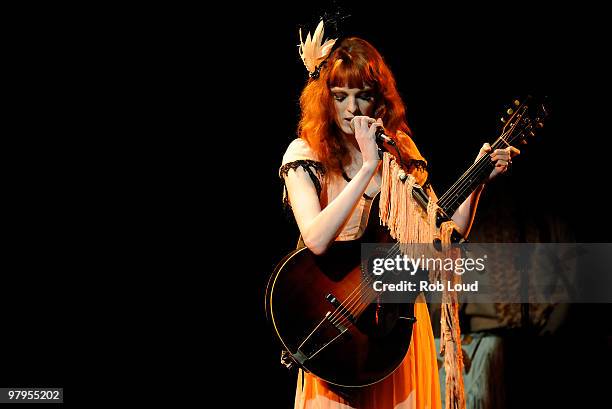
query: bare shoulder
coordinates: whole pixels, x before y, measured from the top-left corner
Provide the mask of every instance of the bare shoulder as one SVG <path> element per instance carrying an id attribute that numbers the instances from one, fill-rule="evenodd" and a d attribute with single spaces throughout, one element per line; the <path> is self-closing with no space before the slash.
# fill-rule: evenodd
<path id="1" fill-rule="evenodd" d="M 317 160 L 317 157 L 314 151 L 310 146 L 307 141 L 301 138 L 296 138 L 289 144 L 283 156 L 282 164 L 298 160 Z"/>

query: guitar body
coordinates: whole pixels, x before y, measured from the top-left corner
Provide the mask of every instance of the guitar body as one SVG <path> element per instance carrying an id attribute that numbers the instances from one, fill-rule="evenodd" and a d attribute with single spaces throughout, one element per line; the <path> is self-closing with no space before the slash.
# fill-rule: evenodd
<path id="1" fill-rule="evenodd" d="M 353 291 L 362 284 L 361 257 L 361 243 L 394 243 L 386 229 L 373 221 L 378 213 L 378 195 L 372 205 L 368 226 L 362 237 L 355 241 L 335 242 L 323 255 L 317 256 L 305 247 L 292 252 L 281 261 L 270 278 L 266 300 L 267 307 L 275 332 L 292 359 L 303 369 L 332 384 L 351 387 L 366 386 L 382 380 L 396 369 L 405 357 L 410 344 L 414 320 L 413 304 L 386 304 L 374 302 L 360 302 Z M 349 311 L 362 311 L 353 317 Z"/>

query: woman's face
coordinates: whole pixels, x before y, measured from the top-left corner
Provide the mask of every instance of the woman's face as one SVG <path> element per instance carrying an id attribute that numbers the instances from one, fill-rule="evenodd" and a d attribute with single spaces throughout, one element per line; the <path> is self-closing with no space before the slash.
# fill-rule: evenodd
<path id="1" fill-rule="evenodd" d="M 374 108 L 374 98 L 372 90 L 368 85 L 363 88 L 331 87 L 331 92 L 336 112 L 336 122 L 342 131 L 347 134 L 354 134 L 354 131 L 349 124 L 354 116 L 372 116 Z"/>

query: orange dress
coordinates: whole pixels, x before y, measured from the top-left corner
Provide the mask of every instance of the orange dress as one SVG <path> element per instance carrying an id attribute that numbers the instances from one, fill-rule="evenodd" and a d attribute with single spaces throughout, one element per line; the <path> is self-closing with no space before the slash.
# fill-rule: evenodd
<path id="1" fill-rule="evenodd" d="M 350 408 L 367 409 L 441 409 L 440 389 L 436 349 L 428 310 L 423 298 L 413 306 L 417 320 L 413 328 L 411 344 L 405 358 L 399 367 L 385 379 L 373 385 L 359 388 L 340 388 L 332 386 L 310 374 L 299 369 L 295 399 L 295 409 L 346 409 Z M 301 162 L 310 169 L 311 177 L 317 177 L 320 202 L 322 209 L 339 194 L 348 182 L 341 176 L 329 174 L 316 167 L 316 156 L 305 140 L 297 138 L 291 143 L 284 155 L 281 177 L 298 166 L 290 166 Z M 380 190 L 381 177 L 380 173 L 373 177 L 365 192 L 344 226 L 337 240 L 351 240 L 359 237 L 367 226 L 371 200 Z M 354 175 L 359 168 L 358 160 L 354 160 L 352 166 L 345 169 L 347 176 Z M 354 158 L 360 154 L 356 150 Z"/>

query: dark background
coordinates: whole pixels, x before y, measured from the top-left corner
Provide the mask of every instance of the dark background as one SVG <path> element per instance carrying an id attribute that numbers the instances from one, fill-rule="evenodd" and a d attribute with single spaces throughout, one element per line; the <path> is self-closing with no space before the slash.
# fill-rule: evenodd
<path id="1" fill-rule="evenodd" d="M 521 222 L 514 219 L 482 219 L 489 209 L 504 205 L 531 220 L 549 216 L 563 223 L 578 242 L 607 242 L 608 217 L 605 209 L 608 169 L 609 66 L 605 62 L 604 26 L 597 10 L 512 3 L 498 9 L 462 5 L 422 7 L 384 3 L 335 2 L 352 16 L 343 22 L 344 34 L 363 37 L 377 47 L 392 69 L 407 110 L 407 118 L 419 150 L 429 161 L 433 187 L 443 193 L 472 162 L 482 143 L 497 139 L 500 115 L 515 98 L 529 94 L 549 97 L 553 114 L 544 128 L 515 161 L 511 176 L 500 178 L 483 193 L 474 228 L 488 222 L 501 228 Z M 281 187 L 277 173 L 286 147 L 294 137 L 299 116 L 298 97 L 308 75 L 297 53 L 299 25 L 312 32 L 324 11 L 334 9 L 330 2 L 307 3 L 280 10 L 274 16 L 257 4 L 242 10 L 245 16 L 228 19 L 239 32 L 240 50 L 230 59 L 245 70 L 234 71 L 236 114 L 250 123 L 240 131 L 240 140 L 248 146 L 240 155 L 253 183 L 252 197 L 239 222 L 246 228 L 247 256 L 252 265 L 245 274 L 245 298 L 250 307 L 241 328 L 249 328 L 249 350 L 254 352 L 250 363 L 238 370 L 237 390 L 244 390 L 244 379 L 257 400 L 270 407 L 291 407 L 295 388 L 295 374 L 291 375 L 279 364 L 279 347 L 266 321 L 263 308 L 266 279 L 277 261 L 295 246 L 298 230 L 281 210 Z M 593 403 L 602 398 L 603 366 L 610 358 L 608 306 L 577 305 L 562 338 L 516 342 L 508 354 L 514 364 L 508 366 L 509 407 L 522 406 L 529 395 L 537 396 L 531 403 L 563 406 L 571 401 L 584 402 L 586 392 Z M 539 371 L 529 371 L 530 362 L 538 362 Z"/>
<path id="2" fill-rule="evenodd" d="M 12 208 L 5 215 L 11 230 L 5 252 L 11 263 L 4 276 L 1 306 L 4 319 L 0 386 L 63 386 L 80 383 L 90 399 L 104 385 L 140 383 L 143 391 L 160 391 L 176 379 L 195 381 L 197 390 L 209 390 L 211 376 L 235 405 L 258 403 L 265 407 L 292 407 L 296 379 L 279 364 L 280 349 L 263 313 L 266 281 L 276 262 L 295 246 L 299 231 L 282 210 L 278 170 L 284 150 L 296 135 L 299 94 L 308 77 L 297 51 L 299 25 L 312 32 L 322 14 L 341 6 L 351 17 L 342 23 L 344 34 L 364 37 L 380 50 L 395 75 L 417 146 L 428 161 L 435 190 L 443 193 L 472 162 L 482 143 L 496 140 L 500 114 L 514 98 L 529 94 L 549 96 L 553 114 L 542 133 L 521 151 L 510 177 L 501 177 L 483 193 L 475 226 L 517 224 L 515 219 L 487 219 L 488 210 L 504 205 L 532 218 L 551 214 L 568 225 L 577 242 L 608 242 L 609 128 L 610 88 L 605 13 L 596 8 L 510 2 L 499 6 L 429 5 L 349 1 L 275 4 L 227 2 L 222 9 L 168 9 L 164 6 L 82 9 L 29 7 L 17 14 L 6 14 L 17 26 L 8 42 L 17 56 L 10 60 L 19 75 L 7 78 L 19 96 L 10 105 L 16 114 L 15 149 L 7 149 L 6 198 Z M 519 342 L 509 373 L 524 381 L 509 384 L 517 407 L 528 394 L 541 396 L 536 403 L 560 405 L 588 390 L 593 403 L 600 399 L 602 372 L 609 363 L 609 306 L 578 306 L 562 341 L 540 340 L 541 348 L 529 349 Z M 222 271 L 222 289 L 202 285 L 224 254 L 237 265 Z M 536 361 L 555 365 L 538 373 L 524 368 Z M 213 162 L 213 173 L 200 168 Z"/>

